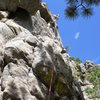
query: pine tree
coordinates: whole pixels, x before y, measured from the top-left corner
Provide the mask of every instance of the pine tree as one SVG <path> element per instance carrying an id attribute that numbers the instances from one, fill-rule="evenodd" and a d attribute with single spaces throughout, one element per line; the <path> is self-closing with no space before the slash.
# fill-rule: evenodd
<path id="1" fill-rule="evenodd" d="M 71 18 L 69 19 L 74 19 L 78 17 L 80 15 L 82 15 L 84 17 L 88 17 L 92 15 L 93 15 L 93 9 L 92 9 L 95 4 L 96 6 L 100 4 L 100 0 L 66 0 L 68 6 L 66 7 L 65 12 L 66 17 Z"/>

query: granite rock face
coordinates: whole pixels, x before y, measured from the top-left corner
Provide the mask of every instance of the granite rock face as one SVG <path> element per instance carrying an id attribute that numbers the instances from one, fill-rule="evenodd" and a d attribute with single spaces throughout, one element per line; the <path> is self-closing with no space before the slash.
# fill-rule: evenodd
<path id="1" fill-rule="evenodd" d="M 27 0 L 29 1 L 25 0 L 0 0 L 0 10 L 2 10 L 7 11 L 5 10 L 12 12 L 16 11 L 18 7 L 19 8 L 22 8 L 26 10 L 31 14 L 34 14 L 32 13 L 37 12 L 35 11 L 39 9 L 39 7 L 41 0 Z"/>
<path id="2" fill-rule="evenodd" d="M 62 45 L 60 37 L 57 28 L 56 20 L 52 13 L 49 10 L 46 4 L 42 2 L 41 4 L 39 0 L 0 0 L 0 9 L 3 10 L 7 10 L 8 12 L 0 13 L 1 17 L 0 18 L 0 100 L 47 100 L 51 77 L 53 72 L 53 77 L 51 93 L 51 100 L 85 100 L 83 94 L 82 90 L 81 92 L 81 87 L 77 79 L 74 78 L 73 70 L 72 70 L 70 62 L 71 62 L 70 57 L 66 52 Z"/>

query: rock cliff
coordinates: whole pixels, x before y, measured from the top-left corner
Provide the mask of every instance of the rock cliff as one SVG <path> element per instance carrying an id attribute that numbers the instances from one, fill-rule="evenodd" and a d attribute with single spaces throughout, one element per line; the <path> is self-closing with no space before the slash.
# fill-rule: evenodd
<path id="1" fill-rule="evenodd" d="M 52 82 L 50 98 L 52 98 L 49 100 L 85 100 L 83 91 L 80 83 L 77 77 L 76 66 L 75 62 L 71 60 L 70 56 L 66 53 L 66 51 L 63 47 L 59 34 L 57 30 L 58 27 L 56 23 L 56 19 L 54 15 L 51 13 L 46 4 L 47 3 L 41 3 L 41 1 L 39 0 L 0 0 L 0 54 L 0 100 L 48 100 L 48 95 L 50 92 L 50 83 Z M 83 73 L 83 77 L 84 77 L 85 69 L 82 69 Z"/>

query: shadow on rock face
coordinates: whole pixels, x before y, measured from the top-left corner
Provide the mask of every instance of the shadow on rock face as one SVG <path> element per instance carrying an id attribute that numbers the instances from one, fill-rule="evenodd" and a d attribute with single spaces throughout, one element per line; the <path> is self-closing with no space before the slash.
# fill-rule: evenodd
<path id="1" fill-rule="evenodd" d="M 17 12 L 11 12 L 8 17 L 9 19 L 13 19 L 16 23 L 22 26 L 30 31 L 32 31 L 32 22 L 30 14 L 25 10 L 21 8 L 19 8 L 15 11 Z"/>

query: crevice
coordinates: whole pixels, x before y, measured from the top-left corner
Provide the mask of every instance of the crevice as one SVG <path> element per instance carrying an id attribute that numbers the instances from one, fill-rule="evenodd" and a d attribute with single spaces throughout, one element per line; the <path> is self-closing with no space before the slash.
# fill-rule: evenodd
<path id="1" fill-rule="evenodd" d="M 32 31 L 32 22 L 31 15 L 25 10 L 21 8 L 16 8 L 18 9 L 14 12 L 10 12 L 8 16 L 8 19 L 13 19 L 16 23 L 25 28 L 29 30 L 30 31 Z"/>

